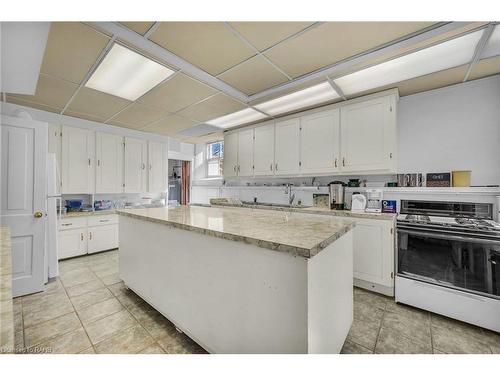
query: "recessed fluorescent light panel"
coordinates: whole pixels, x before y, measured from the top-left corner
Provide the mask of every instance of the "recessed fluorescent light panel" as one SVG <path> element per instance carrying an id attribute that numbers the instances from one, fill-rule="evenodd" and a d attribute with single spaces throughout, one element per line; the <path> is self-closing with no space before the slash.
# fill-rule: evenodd
<path id="1" fill-rule="evenodd" d="M 133 51 L 118 44 L 114 44 L 111 49 L 97 68 L 85 85 L 87 87 L 120 97 L 133 101 L 143 95 L 172 74 L 174 71 Z"/>
<path id="2" fill-rule="evenodd" d="M 486 58 L 495 56 L 500 55 L 500 25 L 497 25 L 493 31 L 493 32 L 488 41 L 483 51 L 481 58 Z"/>
<path id="3" fill-rule="evenodd" d="M 346 95 L 350 95 L 394 83 L 399 82 L 468 63 L 472 60 L 476 45 L 480 38 L 483 31 L 478 31 L 473 33 L 447 41 L 437 45 L 423 49 L 418 51 L 353 73 L 336 79 L 334 81 Z"/>
<path id="4" fill-rule="evenodd" d="M 340 97 L 328 82 L 326 82 L 280 97 L 254 106 L 264 112 L 271 115 L 276 115 L 307 107 L 335 99 Z"/>
<path id="5" fill-rule="evenodd" d="M 208 121 L 207 120 L 207 124 L 219 127 L 220 128 L 227 128 L 258 120 L 267 117 L 267 116 L 251 108 L 247 108 L 218 118 Z"/>

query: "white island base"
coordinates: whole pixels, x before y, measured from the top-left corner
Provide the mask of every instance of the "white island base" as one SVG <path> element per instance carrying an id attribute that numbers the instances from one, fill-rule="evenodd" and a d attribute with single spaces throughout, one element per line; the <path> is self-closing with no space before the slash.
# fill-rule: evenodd
<path id="1" fill-rule="evenodd" d="M 353 243 L 352 230 L 348 231 L 315 256 L 307 258 L 231 240 L 223 239 L 136 218 L 120 216 L 120 241 L 119 260 L 120 276 L 126 285 L 171 321 L 180 329 L 210 353 L 339 353 L 350 328 L 353 317 Z"/>

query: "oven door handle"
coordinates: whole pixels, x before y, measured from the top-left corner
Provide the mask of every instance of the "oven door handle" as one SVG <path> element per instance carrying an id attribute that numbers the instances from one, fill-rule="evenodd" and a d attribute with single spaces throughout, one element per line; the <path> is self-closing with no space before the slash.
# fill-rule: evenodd
<path id="1" fill-rule="evenodd" d="M 434 238 L 450 240 L 457 240 L 465 242 L 486 243 L 491 244 L 495 244 L 500 246 L 500 240 L 493 240 L 484 238 L 468 237 L 462 236 L 458 236 L 453 233 L 447 232 L 442 232 L 438 233 L 433 231 L 420 231 L 410 230 L 398 228 L 397 230 L 398 234 L 400 233 L 404 233 L 416 235 L 422 235 Z"/>

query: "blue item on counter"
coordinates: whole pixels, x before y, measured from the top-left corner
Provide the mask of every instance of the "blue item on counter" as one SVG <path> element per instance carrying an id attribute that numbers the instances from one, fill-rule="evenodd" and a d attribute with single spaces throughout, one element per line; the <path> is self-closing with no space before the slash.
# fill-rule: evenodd
<path id="1" fill-rule="evenodd" d="M 382 212 L 387 213 L 396 213 L 397 211 L 397 202 L 394 200 L 383 200 L 382 203 Z"/>
<path id="2" fill-rule="evenodd" d="M 66 207 L 70 209 L 81 209 L 83 205 L 83 200 L 81 199 L 67 199 L 69 200 L 65 200 L 66 204 Z"/>

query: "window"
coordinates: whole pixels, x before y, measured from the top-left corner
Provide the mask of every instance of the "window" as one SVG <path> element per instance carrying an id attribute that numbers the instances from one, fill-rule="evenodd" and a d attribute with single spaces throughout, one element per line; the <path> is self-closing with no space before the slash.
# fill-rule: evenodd
<path id="1" fill-rule="evenodd" d="M 223 174 L 223 165 L 224 145 L 224 141 L 220 141 L 207 144 L 207 177 L 221 177 Z"/>

